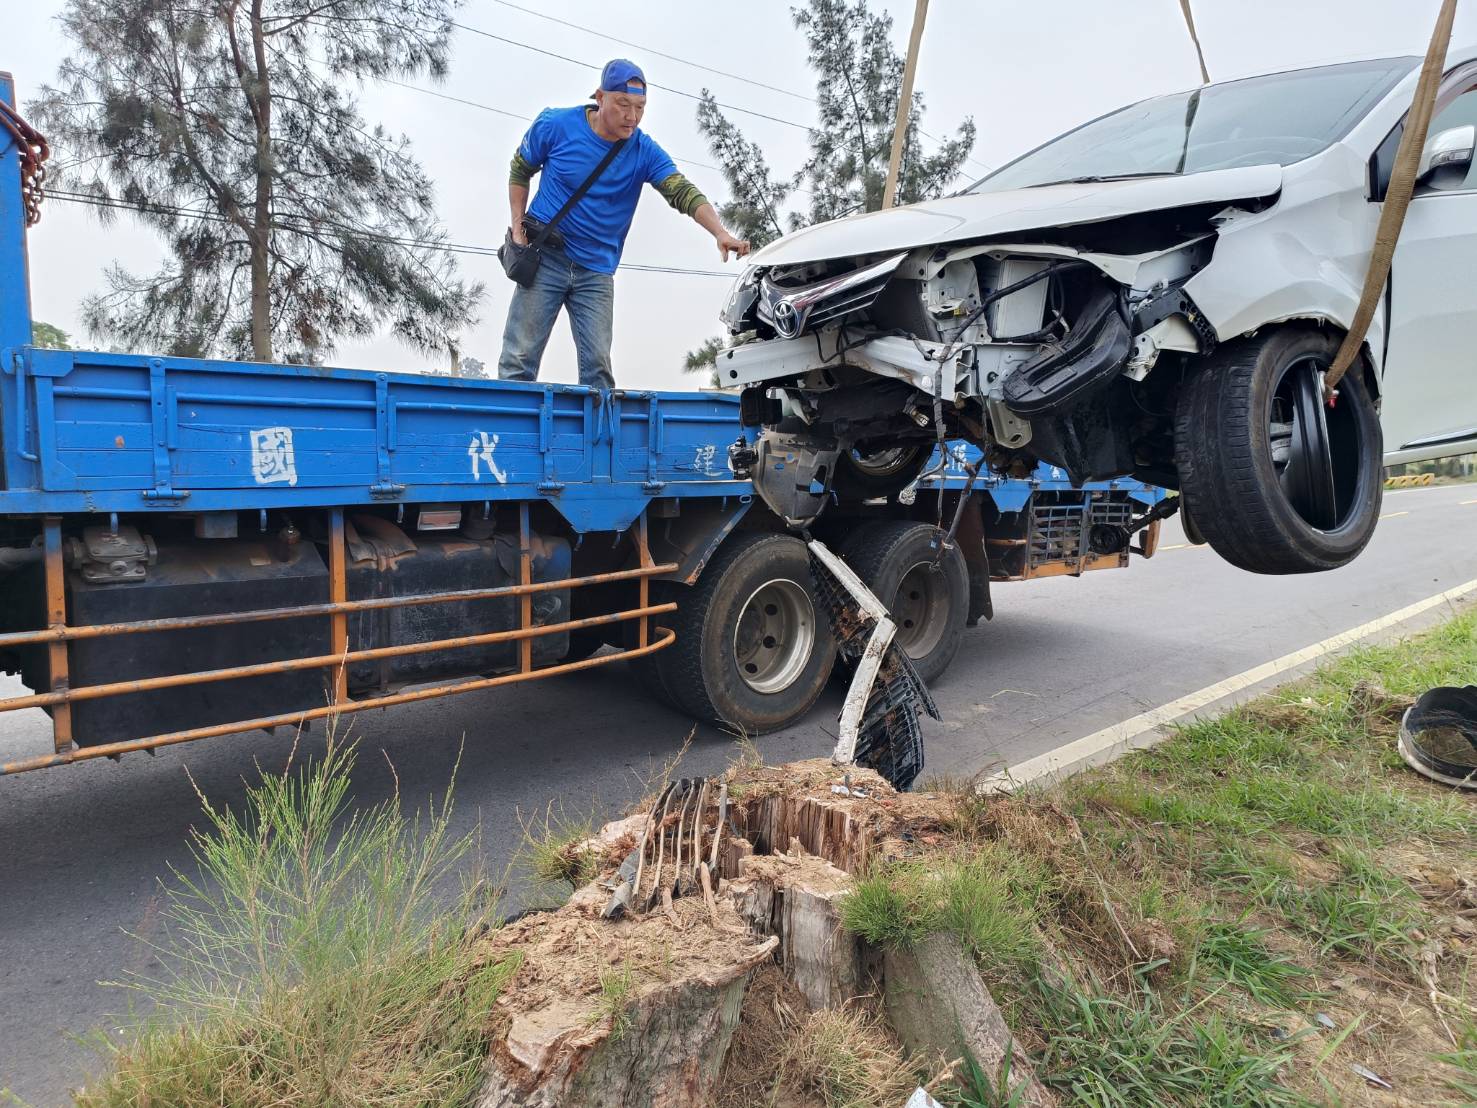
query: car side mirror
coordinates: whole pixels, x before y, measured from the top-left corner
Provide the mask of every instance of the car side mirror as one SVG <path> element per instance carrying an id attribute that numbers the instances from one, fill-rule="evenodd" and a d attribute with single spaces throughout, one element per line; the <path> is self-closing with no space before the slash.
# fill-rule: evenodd
<path id="1" fill-rule="evenodd" d="M 1444 130 L 1428 138 L 1418 162 L 1417 182 L 1426 182 L 1436 171 L 1452 167 L 1467 168 L 1471 166 L 1477 144 L 1477 125 L 1467 124 Z"/>

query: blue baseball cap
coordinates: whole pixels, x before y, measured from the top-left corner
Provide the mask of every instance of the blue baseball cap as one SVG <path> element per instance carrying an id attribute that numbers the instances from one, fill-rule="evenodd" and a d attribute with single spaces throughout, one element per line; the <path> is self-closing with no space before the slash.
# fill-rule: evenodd
<path id="1" fill-rule="evenodd" d="M 636 95 L 646 95 L 647 84 L 643 71 L 635 63 L 625 59 L 615 59 L 607 63 L 602 70 L 599 89 L 608 92 L 624 92 Z M 633 87 L 633 82 L 639 82 L 639 87 Z"/>

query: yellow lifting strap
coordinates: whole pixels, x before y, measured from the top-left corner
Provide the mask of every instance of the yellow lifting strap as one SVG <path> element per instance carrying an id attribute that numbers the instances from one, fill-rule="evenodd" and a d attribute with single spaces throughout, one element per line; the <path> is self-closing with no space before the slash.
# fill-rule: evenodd
<path id="1" fill-rule="evenodd" d="M 1414 188 L 1419 161 L 1425 142 L 1454 21 L 1457 0 L 1443 0 L 1416 88 L 1387 189 L 1360 300 L 1348 331 L 1325 377 L 1325 391 L 1334 388 L 1358 355 L 1389 275 L 1393 255 Z"/>

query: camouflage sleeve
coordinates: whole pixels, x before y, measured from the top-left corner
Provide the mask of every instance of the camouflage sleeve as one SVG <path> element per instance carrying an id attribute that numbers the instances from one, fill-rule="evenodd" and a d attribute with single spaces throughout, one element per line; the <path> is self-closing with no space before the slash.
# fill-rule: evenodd
<path id="1" fill-rule="evenodd" d="M 513 185 L 520 185 L 527 187 L 531 182 L 533 175 L 538 172 L 538 168 L 527 161 L 520 152 L 515 150 L 510 167 L 509 183 Z"/>
<path id="2" fill-rule="evenodd" d="M 672 207 L 683 215 L 690 216 L 708 201 L 695 185 L 679 172 L 666 177 L 656 186 L 657 190 L 668 203 Z"/>

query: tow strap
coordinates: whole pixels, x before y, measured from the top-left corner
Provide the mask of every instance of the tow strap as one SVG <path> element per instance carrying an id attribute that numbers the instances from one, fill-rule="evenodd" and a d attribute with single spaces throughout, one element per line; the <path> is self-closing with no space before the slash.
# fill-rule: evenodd
<path id="1" fill-rule="evenodd" d="M 1385 196 L 1360 300 L 1348 331 L 1324 379 L 1325 395 L 1329 394 L 1357 358 L 1383 292 L 1407 209 L 1413 194 L 1419 163 L 1441 79 L 1456 8 L 1456 0 L 1443 0 L 1416 88 Z"/>

